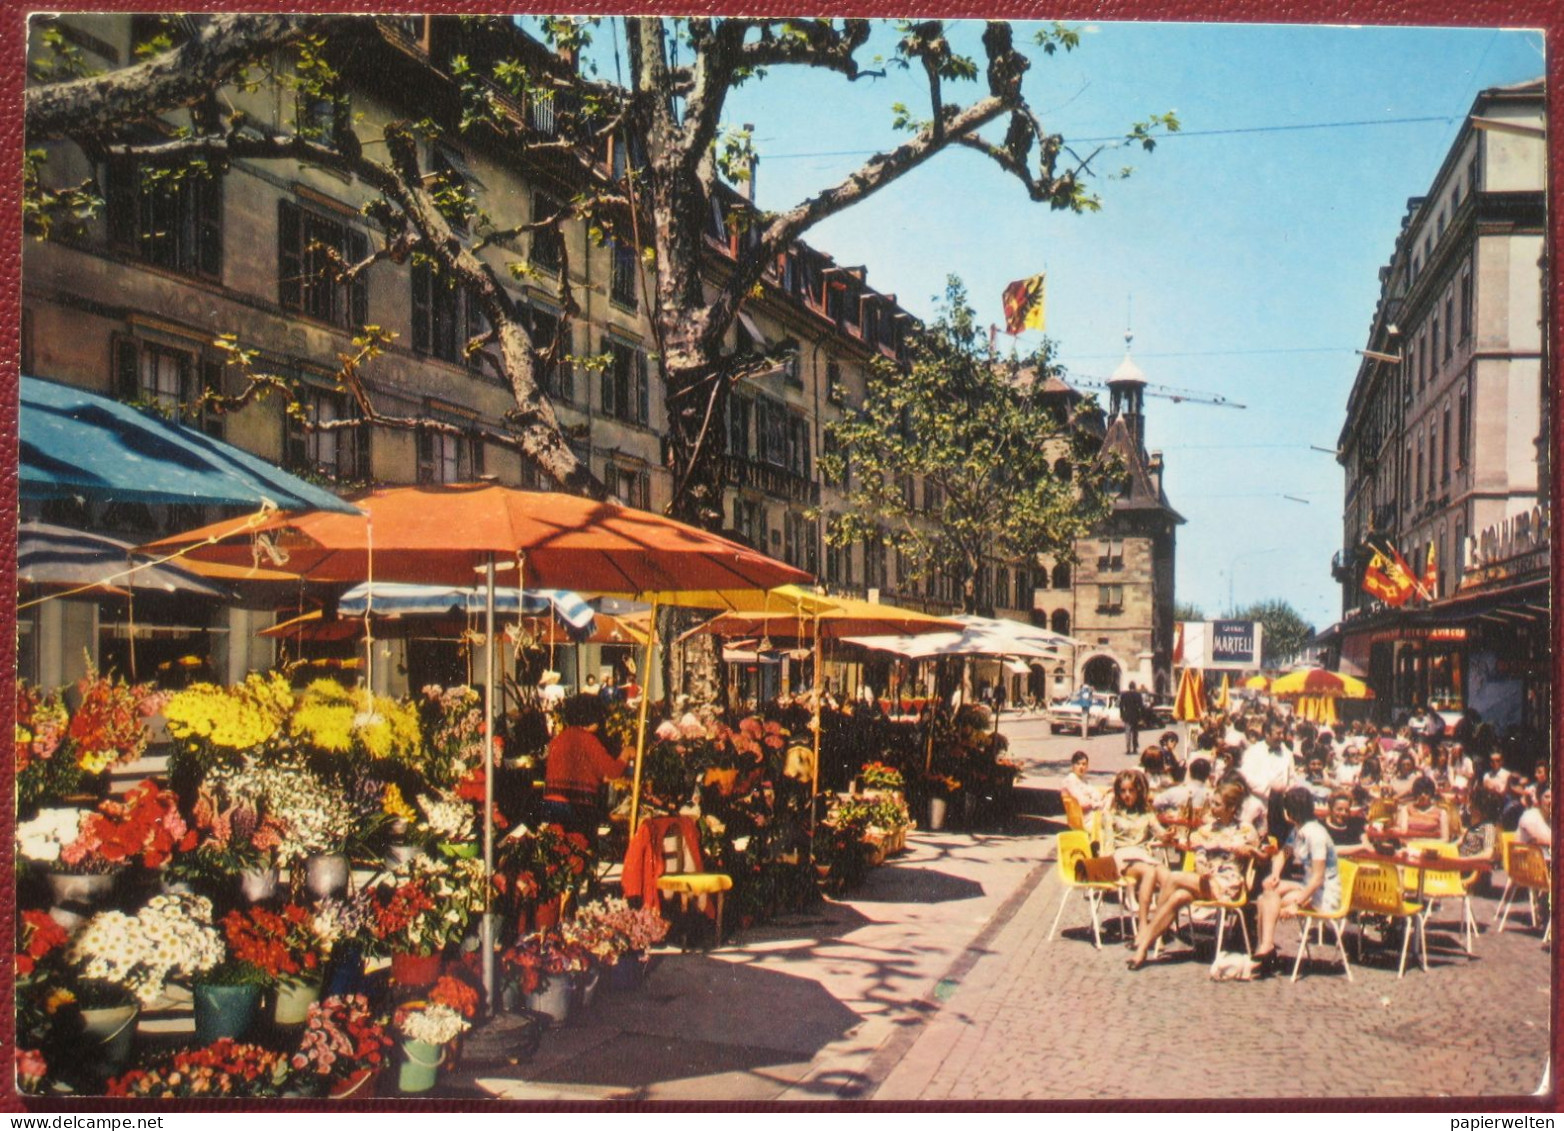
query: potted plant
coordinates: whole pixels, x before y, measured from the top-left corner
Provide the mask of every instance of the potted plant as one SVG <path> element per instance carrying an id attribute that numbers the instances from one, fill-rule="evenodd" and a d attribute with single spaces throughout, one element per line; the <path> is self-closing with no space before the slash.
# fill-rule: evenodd
<path id="1" fill-rule="evenodd" d="M 471 917 L 486 906 L 483 863 L 467 859 L 438 859 L 419 857 L 378 878 L 364 890 L 368 934 L 378 947 L 393 957 L 393 979 L 403 985 L 428 985 L 436 979 L 445 947 L 464 938 Z"/>
<path id="2" fill-rule="evenodd" d="M 108 1082 L 108 1096 L 120 1098 L 257 1098 L 279 1096 L 287 1073 L 286 1062 L 281 1054 L 259 1046 L 224 1038 L 204 1047 L 179 1051 L 159 1058 L 144 1068 L 134 1069 Z"/>
<path id="3" fill-rule="evenodd" d="M 515 996 L 524 1000 L 528 1010 L 548 1016 L 554 1024 L 561 1024 L 568 1019 L 572 1002 L 572 976 L 583 972 L 588 964 L 585 952 L 568 942 L 558 929 L 552 928 L 523 936 L 500 956 L 501 968 L 512 985 Z"/>
<path id="4" fill-rule="evenodd" d="M 615 957 L 603 964 L 609 968 L 609 988 L 619 990 L 633 988 L 640 983 L 649 960 L 649 949 L 666 939 L 670 926 L 657 911 L 649 908 L 633 908 L 623 899 L 611 897 L 586 905 L 577 911 L 576 924 L 586 924 L 586 929 L 599 928 L 610 941 Z"/>
<path id="5" fill-rule="evenodd" d="M 64 958 L 76 978 L 75 993 L 87 1031 L 87 1041 L 98 1046 L 100 1060 L 109 1066 L 127 1057 L 139 1008 L 153 1005 L 162 998 L 167 979 L 174 976 L 194 977 L 214 968 L 225 956 L 223 942 L 212 923 L 211 904 L 205 897 L 183 894 L 156 895 L 133 916 L 113 910 L 95 914 L 72 940 Z"/>
<path id="6" fill-rule="evenodd" d="M 193 981 L 191 988 L 192 992 L 196 1042 L 207 1045 L 224 1037 L 239 1040 L 248 1033 L 258 1012 L 262 991 L 273 982 L 266 972 L 250 962 L 230 957 Z"/>
<path id="7" fill-rule="evenodd" d="M 192 813 L 192 822 L 201 838 L 194 850 L 180 854 L 169 866 L 170 873 L 203 889 L 225 889 L 237 878 L 242 898 L 253 904 L 274 896 L 278 877 L 276 856 L 285 828 L 275 815 L 265 811 L 263 797 L 240 795 L 231 801 L 212 781 L 201 784 Z"/>
<path id="8" fill-rule="evenodd" d="M 455 978 L 442 977 L 436 983 L 427 1000 L 406 1003 L 396 1010 L 394 1025 L 401 1038 L 403 1059 L 399 1072 L 399 1089 L 405 1094 L 417 1094 L 433 1089 L 440 1068 L 448 1058 L 448 1046 L 470 1027 L 470 1018 L 476 1014 L 477 993 Z"/>
<path id="9" fill-rule="evenodd" d="M 888 791 L 900 794 L 904 787 L 904 777 L 900 771 L 880 761 L 874 761 L 864 765 L 860 770 L 858 780 L 863 789 L 869 791 Z"/>
<path id="10" fill-rule="evenodd" d="M 310 1004 L 319 998 L 322 972 L 321 945 L 312 913 L 302 906 L 290 903 L 275 911 L 259 906 L 229 912 L 222 923 L 231 959 L 254 968 L 265 981 L 275 989 L 274 1020 L 281 1025 L 303 1024 Z"/>
<path id="11" fill-rule="evenodd" d="M 503 915 L 519 919 L 530 911 L 534 928 L 539 929 L 557 924 L 562 896 L 576 892 L 592 872 L 591 844 L 580 833 L 567 831 L 555 822 L 530 829 L 521 825 L 502 842 L 497 853 L 495 881 Z"/>
<path id="12" fill-rule="evenodd" d="M 383 1017 L 375 1013 L 364 994 L 328 997 L 310 1006 L 299 1046 L 288 1059 L 289 1084 L 311 1094 L 324 1093 L 334 1098 L 365 1097 L 373 1094 L 375 1081 L 387 1062 L 387 1051 L 393 1044 Z"/>

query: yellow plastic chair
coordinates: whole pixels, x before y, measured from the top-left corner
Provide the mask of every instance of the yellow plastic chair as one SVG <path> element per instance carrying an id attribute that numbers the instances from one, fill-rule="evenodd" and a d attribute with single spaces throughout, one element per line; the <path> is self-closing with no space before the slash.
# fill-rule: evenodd
<path id="1" fill-rule="evenodd" d="M 1086 827 L 1083 813 L 1079 801 L 1073 796 L 1067 792 L 1061 791 L 1061 798 L 1068 827 L 1072 830 L 1085 831 Z"/>
<path id="2" fill-rule="evenodd" d="M 1195 899 L 1185 907 L 1192 938 L 1194 929 L 1193 911 L 1215 909 L 1217 913 L 1217 920 L 1211 969 L 1215 970 L 1220 960 L 1228 915 L 1232 913 L 1241 930 L 1245 954 L 1252 957 L 1253 950 L 1243 910 L 1248 904 L 1248 891 L 1253 879 L 1253 862 L 1245 870 L 1244 885 L 1236 901 Z M 1196 855 L 1191 851 L 1186 851 L 1181 869 L 1185 872 L 1194 872 L 1196 868 Z"/>
<path id="3" fill-rule="evenodd" d="M 1506 902 L 1512 896 L 1513 881 L 1510 875 L 1510 852 L 1517 839 L 1517 833 L 1513 831 L 1500 831 L 1498 839 L 1500 865 L 1506 875 L 1506 884 L 1491 920 L 1491 924 L 1497 924 L 1501 915 L 1505 909 Z"/>
<path id="4" fill-rule="evenodd" d="M 1345 948 L 1342 925 L 1351 912 L 1357 865 L 1349 859 L 1338 859 L 1341 894 L 1338 908 L 1332 912 L 1324 912 L 1307 909 L 1298 909 L 1297 916 L 1301 925 L 1301 937 L 1291 981 L 1296 982 L 1299 978 L 1303 963 L 1309 951 L 1311 932 L 1317 934 L 1319 947 L 1325 946 L 1325 927 L 1328 923 L 1333 928 L 1344 971 L 1348 980 L 1352 982 L 1352 973 Z"/>
<path id="5" fill-rule="evenodd" d="M 1094 945 L 1097 949 L 1101 949 L 1100 905 L 1105 895 L 1123 890 L 1120 882 L 1093 881 L 1081 880 L 1076 877 L 1077 865 L 1092 858 L 1091 843 L 1084 831 L 1072 829 L 1058 833 L 1056 849 L 1056 863 L 1058 875 L 1063 888 L 1058 909 L 1045 941 L 1052 941 L 1070 896 L 1075 891 L 1082 892 L 1090 911 Z M 1121 900 L 1120 909 L 1121 934 L 1125 933 L 1124 921 L 1125 909 Z"/>
<path id="6" fill-rule="evenodd" d="M 1518 890 L 1526 890 L 1529 896 L 1532 925 L 1534 929 L 1538 926 L 1538 896 L 1548 894 L 1551 886 L 1550 865 L 1541 848 L 1517 842 L 1511 846 L 1509 853 L 1509 880 L 1501 903 L 1497 932 L 1503 933 Z M 1551 937 L 1551 917 L 1544 939 Z"/>
<path id="7" fill-rule="evenodd" d="M 1404 977 L 1408 949 L 1413 935 L 1417 934 L 1421 967 L 1427 972 L 1426 943 L 1421 905 L 1404 899 L 1398 870 L 1394 865 L 1377 861 L 1361 862 L 1356 869 L 1350 910 L 1355 913 L 1376 915 L 1407 920 L 1397 977 Z M 1361 965 L 1363 927 L 1360 919 L 1358 936 L 1359 960 Z"/>
<path id="8" fill-rule="evenodd" d="M 1366 812 L 1365 821 L 1366 825 L 1374 825 L 1387 820 L 1394 820 L 1398 810 L 1398 804 L 1394 798 L 1377 798 L 1370 801 Z"/>
<path id="9" fill-rule="evenodd" d="M 1422 869 L 1422 895 L 1425 902 L 1424 920 L 1430 920 L 1440 900 L 1460 900 L 1462 904 L 1460 915 L 1463 947 L 1468 956 L 1473 955 L 1475 941 L 1480 932 L 1472 911 L 1470 889 L 1475 883 L 1478 873 L 1464 874 L 1454 870 L 1442 870 L 1432 866 Z M 1433 851 L 1444 857 L 1459 857 L 1459 845 L 1437 840 L 1416 840 L 1407 842 L 1408 850 L 1414 852 Z M 1403 890 L 1414 893 L 1418 890 L 1419 868 L 1405 867 L 1402 871 Z"/>

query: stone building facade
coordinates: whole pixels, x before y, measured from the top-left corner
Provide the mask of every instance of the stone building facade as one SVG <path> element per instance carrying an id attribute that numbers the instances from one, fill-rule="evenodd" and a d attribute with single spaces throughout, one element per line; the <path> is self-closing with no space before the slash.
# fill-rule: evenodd
<path id="1" fill-rule="evenodd" d="M 1368 678 L 1378 694 L 1376 710 L 1387 719 L 1426 699 L 1454 709 L 1473 707 L 1501 728 L 1542 728 L 1546 720 L 1549 516 L 1541 492 L 1546 463 L 1545 404 L 1545 92 L 1541 80 L 1480 92 L 1427 194 L 1410 200 L 1390 262 L 1380 271 L 1381 291 L 1338 446 L 1345 475 L 1343 546 L 1332 566 L 1344 592 L 1339 648 L 1343 669 Z M 1367 543 L 1394 545 L 1422 581 L 1422 590 L 1402 607 L 1390 609 L 1361 589 Z"/>

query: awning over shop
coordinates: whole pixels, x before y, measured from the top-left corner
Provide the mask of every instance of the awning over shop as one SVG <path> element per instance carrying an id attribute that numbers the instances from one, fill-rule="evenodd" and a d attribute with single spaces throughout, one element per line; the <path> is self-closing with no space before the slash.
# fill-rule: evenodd
<path id="1" fill-rule="evenodd" d="M 367 610 L 385 616 L 404 615 L 441 615 L 452 611 L 475 616 L 485 612 L 485 592 L 477 587 L 463 588 L 405 583 L 377 582 L 356 585 L 344 592 L 337 602 L 338 613 L 343 616 L 362 616 Z M 519 602 L 517 590 L 495 587 L 495 608 L 497 612 L 535 614 L 553 611 L 567 624 L 577 629 L 590 630 L 596 611 L 580 595 L 568 590 L 546 589 L 527 589 Z"/>
<path id="2" fill-rule="evenodd" d="M 23 499 L 76 498 L 156 504 L 207 504 L 258 508 L 268 504 L 283 510 L 325 510 L 357 514 L 357 509 L 332 494 L 207 434 L 78 388 L 24 376 L 20 380 L 20 432 L 18 452 L 18 494 Z"/>

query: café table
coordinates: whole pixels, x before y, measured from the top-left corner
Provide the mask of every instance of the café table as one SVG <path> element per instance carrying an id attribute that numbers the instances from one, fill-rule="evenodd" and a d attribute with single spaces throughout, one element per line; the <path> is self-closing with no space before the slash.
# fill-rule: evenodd
<path id="1" fill-rule="evenodd" d="M 1421 907 L 1425 904 L 1425 891 L 1429 872 L 1465 874 L 1492 872 L 1495 865 L 1491 859 L 1465 858 L 1443 855 L 1433 849 L 1404 849 L 1388 853 L 1368 845 L 1357 850 L 1344 850 L 1339 855 L 1356 863 L 1375 862 L 1392 865 L 1400 869 L 1415 869 L 1416 879 L 1414 902 Z M 1387 841 L 1403 841 L 1411 839 L 1403 834 L 1386 834 L 1376 833 L 1372 839 Z M 1425 907 L 1421 914 L 1428 914 Z M 1467 952 L 1472 953 L 1468 943 Z"/>

